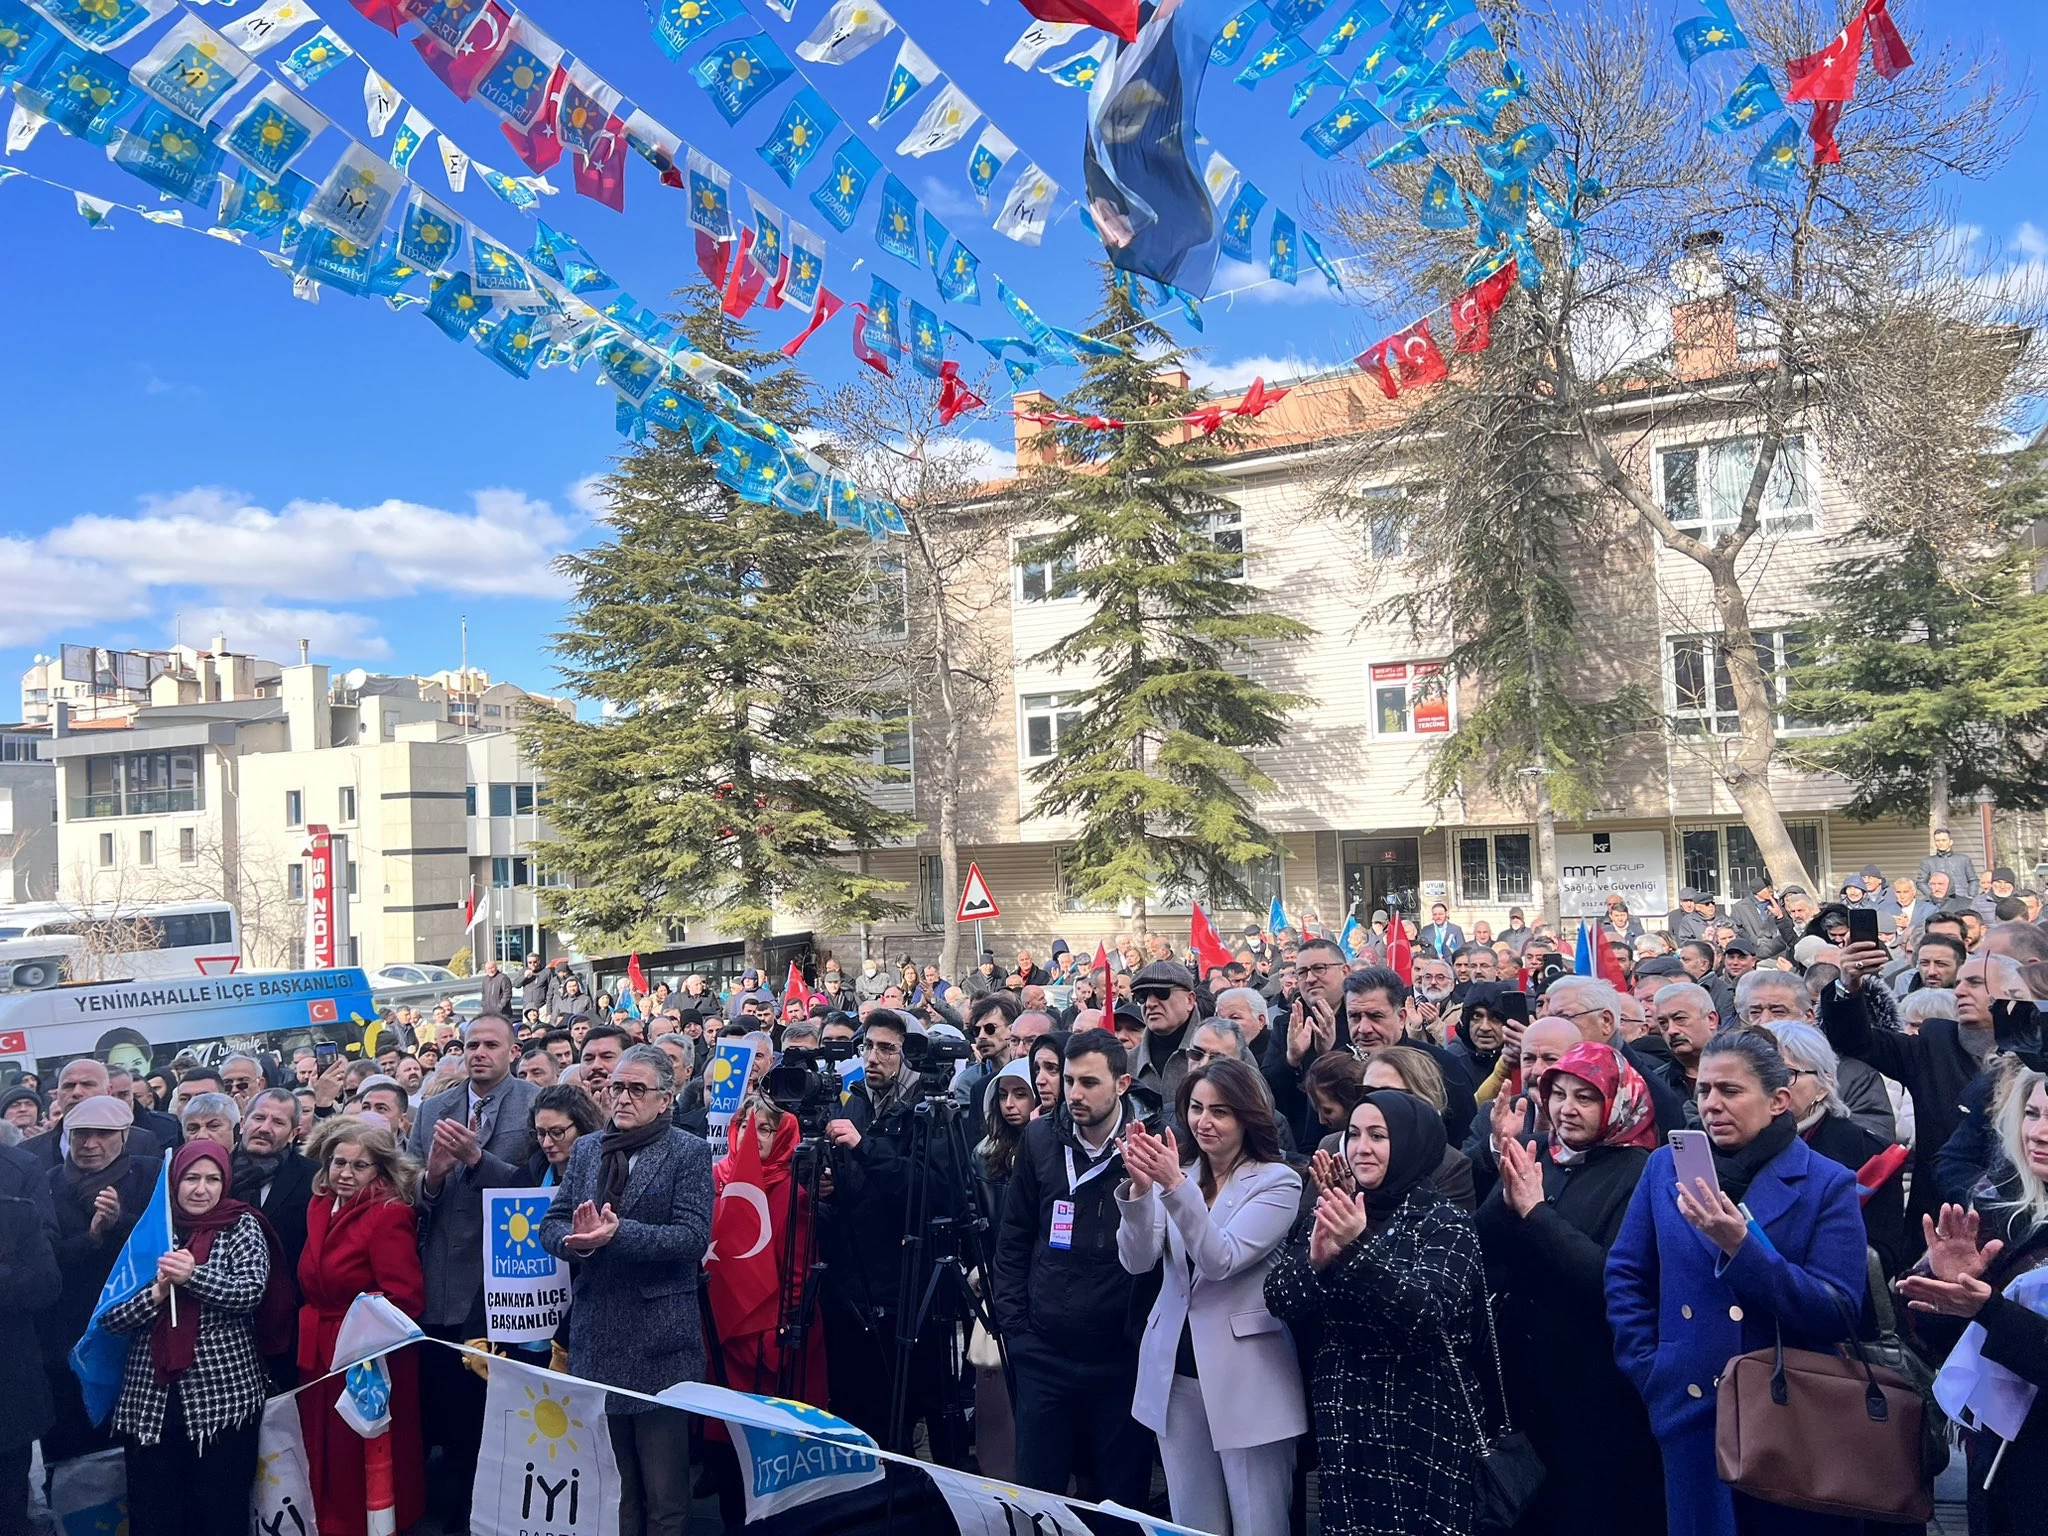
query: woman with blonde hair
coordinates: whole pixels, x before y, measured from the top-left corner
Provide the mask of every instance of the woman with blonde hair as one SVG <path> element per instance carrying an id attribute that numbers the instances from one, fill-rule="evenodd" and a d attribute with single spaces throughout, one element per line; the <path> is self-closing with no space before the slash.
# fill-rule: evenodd
<path id="1" fill-rule="evenodd" d="M 1921 1267 L 1896 1283 L 1914 1309 L 1981 1325 L 1980 1355 L 2036 1389 L 2048 1386 L 2048 1289 L 2035 1272 L 2048 1265 L 2048 1076 L 2035 1070 L 2010 1070 L 1997 1103 L 1996 1123 L 2005 1169 L 1995 1189 L 1968 1212 L 1953 1204 L 1942 1205 L 1939 1217 L 1922 1216 L 1928 1251 Z M 2048 1529 L 2048 1414 L 2037 1395 L 2013 1442 L 2004 1442 L 1987 1429 L 1966 1434 L 1970 1505 L 1973 1517 L 1981 1510 L 1989 1536 Z"/>
<path id="2" fill-rule="evenodd" d="M 298 1364 L 303 1380 L 329 1373 L 342 1321 L 358 1294 L 379 1293 L 408 1316 L 418 1317 L 426 1302 L 413 1210 L 421 1169 L 404 1155 L 389 1128 L 362 1117 L 338 1116 L 319 1125 L 306 1149 L 316 1168 L 299 1273 L 301 1296 Z M 299 1406 L 318 1527 L 324 1536 L 366 1536 L 366 1484 L 363 1441 L 334 1410 L 343 1382 L 336 1376 L 300 1391 Z M 416 1351 L 409 1347 L 387 1357 L 391 1386 L 392 1492 L 396 1525 L 401 1530 L 420 1519 L 425 1505 Z"/>

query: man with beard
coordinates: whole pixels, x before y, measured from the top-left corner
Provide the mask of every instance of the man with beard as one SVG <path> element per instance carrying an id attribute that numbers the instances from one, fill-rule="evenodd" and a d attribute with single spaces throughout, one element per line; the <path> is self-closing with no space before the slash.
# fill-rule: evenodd
<path id="1" fill-rule="evenodd" d="M 232 1155 L 232 1197 L 260 1211 L 276 1231 L 284 1256 L 286 1272 L 296 1293 L 298 1264 L 307 1236 L 307 1212 L 312 1196 L 314 1164 L 296 1149 L 298 1108 L 296 1096 L 287 1089 L 265 1089 L 253 1098 L 239 1126 L 239 1142 Z M 266 1372 L 275 1389 L 287 1389 L 297 1384 L 295 1347 L 288 1347 L 279 1355 L 265 1358 Z"/>
<path id="2" fill-rule="evenodd" d="M 1452 965 L 1443 959 L 1418 955 L 1413 960 L 1414 989 L 1412 1014 L 1413 1022 L 1428 1040 L 1441 1044 L 1451 1016 L 1457 1011 L 1449 1005 L 1457 984 Z"/>

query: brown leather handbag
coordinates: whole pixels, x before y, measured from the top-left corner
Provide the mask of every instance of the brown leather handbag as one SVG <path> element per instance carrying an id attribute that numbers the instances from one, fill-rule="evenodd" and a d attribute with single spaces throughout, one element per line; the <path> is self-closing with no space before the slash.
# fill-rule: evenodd
<path id="1" fill-rule="evenodd" d="M 1727 1363 L 1718 1385 L 1716 1432 L 1717 1471 L 1722 1481 L 1759 1500 L 1812 1512 L 1890 1522 L 1923 1523 L 1933 1516 L 1932 1486 L 1923 1475 L 1923 1400 L 1912 1382 L 1900 1373 L 1866 1360 L 1854 1340 L 1854 1319 L 1838 1294 L 1850 1355 L 1784 1348 L 1781 1328 L 1774 1347 L 1736 1356 Z"/>

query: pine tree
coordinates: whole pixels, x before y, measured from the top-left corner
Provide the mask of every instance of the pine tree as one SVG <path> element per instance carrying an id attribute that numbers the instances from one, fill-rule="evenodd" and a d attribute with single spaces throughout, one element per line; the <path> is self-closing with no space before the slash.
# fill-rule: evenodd
<path id="1" fill-rule="evenodd" d="M 1918 531 L 1890 537 L 1866 528 L 1876 547 L 1831 564 L 1815 592 L 1822 605 L 1808 664 L 1794 669 L 1785 704 L 1788 717 L 1830 729 L 1831 734 L 1796 746 L 1793 757 L 1805 768 L 1841 774 L 1856 790 L 1845 811 L 1853 817 L 1922 816 L 1935 826 L 1947 823 L 1951 801 L 1987 793 L 2003 808 L 2038 809 L 2048 806 L 2048 594 L 2031 591 L 2032 554 L 2014 538 L 2041 514 L 2048 492 L 2048 455 L 2037 446 L 2018 454 L 1985 456 L 1982 467 L 1987 524 L 1981 544 L 1959 550 Z"/>
<path id="2" fill-rule="evenodd" d="M 721 487 L 683 434 L 658 431 L 622 456 L 602 485 L 608 538 L 557 563 L 574 588 L 573 619 L 554 644 L 575 695 L 606 702 L 606 718 L 590 723 L 536 711 L 524 726 L 529 749 L 549 787 L 554 838 L 542 851 L 543 866 L 573 876 L 574 886 L 550 892 L 554 915 L 571 929 L 619 936 L 647 923 L 706 919 L 746 939 L 749 961 L 760 966 L 778 905 L 834 925 L 872 920 L 894 911 L 889 883 L 857 871 L 856 854 L 914 830 L 910 819 L 877 809 L 870 792 L 900 774 L 881 766 L 876 752 L 886 729 L 901 723 L 903 700 L 861 642 L 865 616 L 847 597 L 865 566 L 865 539 L 825 521 L 746 501 Z M 745 376 L 733 385 L 751 410 L 792 430 L 807 421 L 806 381 L 779 354 L 751 348 L 751 330 L 724 315 L 715 292 L 701 283 L 685 291 L 680 325 L 691 346 Z"/>
<path id="3" fill-rule="evenodd" d="M 1055 529 L 1028 548 L 1050 570 L 1072 568 L 1071 593 L 1087 602 L 1090 617 L 1036 658 L 1094 679 L 1075 695 L 1079 718 L 1061 730 L 1055 755 L 1032 772 L 1038 815 L 1074 817 L 1080 828 L 1066 855 L 1069 885 L 1084 901 L 1128 904 L 1141 931 L 1149 898 L 1163 887 L 1244 898 L 1243 867 L 1276 851 L 1278 839 L 1254 818 L 1250 796 L 1272 785 L 1251 754 L 1282 739 L 1288 711 L 1309 701 L 1247 678 L 1260 643 L 1304 638 L 1308 626 L 1266 610 L 1264 594 L 1240 578 L 1243 556 L 1218 547 L 1207 526 L 1211 515 L 1235 509 L 1212 462 L 1232 444 L 1228 434 L 1188 440 L 1178 419 L 1200 402 L 1174 375 L 1184 357 L 1164 330 L 1145 317 L 1110 276 L 1094 333 L 1120 346 L 1113 356 L 1087 357 L 1079 386 L 1060 403 L 1067 413 L 1123 420 L 1124 430 L 1061 429 L 1062 464 L 1041 473 L 1030 489 Z"/>

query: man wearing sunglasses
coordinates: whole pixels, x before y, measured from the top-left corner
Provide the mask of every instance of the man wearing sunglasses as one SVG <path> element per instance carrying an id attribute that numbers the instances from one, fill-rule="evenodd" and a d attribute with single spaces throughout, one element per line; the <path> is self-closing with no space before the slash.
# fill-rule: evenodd
<path id="1" fill-rule="evenodd" d="M 1016 997 L 1005 991 L 982 994 L 971 1002 L 966 1016 L 964 1032 L 974 1056 L 960 1065 L 949 1085 L 953 1096 L 962 1109 L 969 1147 L 977 1145 L 984 1133 L 983 1112 L 987 1084 L 1008 1060 L 1012 1026 L 1019 1015 L 1020 1005 Z"/>
<path id="2" fill-rule="evenodd" d="M 1145 1030 L 1130 1061 L 1132 1091 L 1150 1111 L 1171 1107 L 1180 1082 L 1189 1068 L 1186 1048 L 1195 1016 L 1194 978 L 1187 968 L 1171 960 L 1155 960 L 1140 969 L 1132 980 L 1132 996 L 1143 1017 Z"/>

